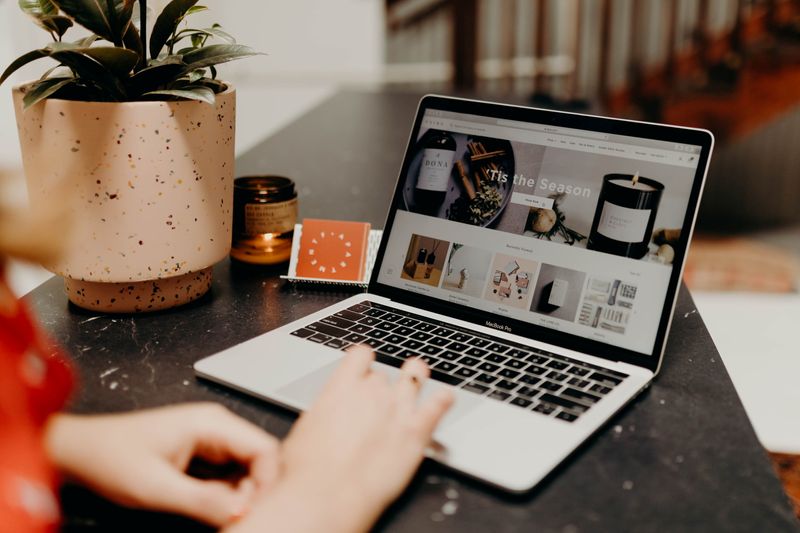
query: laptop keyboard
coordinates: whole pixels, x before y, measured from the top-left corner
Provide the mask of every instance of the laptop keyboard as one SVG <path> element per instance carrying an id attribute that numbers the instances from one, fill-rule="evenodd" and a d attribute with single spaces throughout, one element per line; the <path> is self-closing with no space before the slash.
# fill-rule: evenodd
<path id="1" fill-rule="evenodd" d="M 381 304 L 364 301 L 290 333 L 308 341 L 343 350 L 354 344 L 363 344 L 372 347 L 379 362 L 399 368 L 408 357 L 420 357 L 430 366 L 432 379 L 458 387 L 463 390 L 568 422 L 573 422 L 622 382 L 629 375 L 556 354 L 465 329 Z"/>

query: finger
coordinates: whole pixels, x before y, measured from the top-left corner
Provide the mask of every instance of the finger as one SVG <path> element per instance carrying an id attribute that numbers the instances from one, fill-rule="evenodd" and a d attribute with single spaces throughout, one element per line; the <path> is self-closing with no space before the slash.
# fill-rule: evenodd
<path id="1" fill-rule="evenodd" d="M 332 376 L 330 382 L 335 383 L 346 382 L 355 379 L 367 376 L 370 372 L 371 365 L 374 361 L 374 354 L 372 350 L 365 346 L 356 345 L 348 349 L 345 356 Z"/>
<path id="2" fill-rule="evenodd" d="M 167 466 L 168 470 L 160 476 L 159 491 L 153 491 L 147 497 L 150 501 L 142 501 L 143 507 L 153 510 L 181 514 L 217 527 L 221 527 L 246 514 L 255 493 L 254 483 L 246 479 L 236 486 L 221 481 L 211 480 L 198 480 Z"/>
<path id="3" fill-rule="evenodd" d="M 448 388 L 440 388 L 422 403 L 417 410 L 415 414 L 417 426 L 419 428 L 420 434 L 425 440 L 426 445 L 430 439 L 434 431 L 446 413 L 454 403 L 454 395 Z"/>
<path id="4" fill-rule="evenodd" d="M 430 371 L 426 363 L 420 359 L 416 358 L 406 359 L 401 368 L 395 386 L 396 394 L 401 405 L 408 409 L 413 409 L 419 392 L 425 381 L 430 376 Z"/>
<path id="5" fill-rule="evenodd" d="M 211 462 L 220 463 L 233 460 L 249 466 L 255 460 L 264 456 L 278 456 L 280 444 L 277 439 L 259 427 L 236 415 L 218 404 L 196 409 L 196 420 L 198 425 L 196 432 L 196 441 L 194 447 L 195 454 Z"/>

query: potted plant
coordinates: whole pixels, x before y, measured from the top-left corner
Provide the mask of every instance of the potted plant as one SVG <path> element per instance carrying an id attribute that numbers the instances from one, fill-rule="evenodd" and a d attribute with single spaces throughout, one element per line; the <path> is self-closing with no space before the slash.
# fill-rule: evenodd
<path id="1" fill-rule="evenodd" d="M 217 78 L 215 65 L 255 54 L 254 50 L 238 44 L 217 25 L 197 29 L 184 22 L 189 15 L 205 9 L 194 0 L 171 0 L 157 17 L 147 41 L 146 2 L 129 0 L 19 0 L 20 8 L 51 36 L 52 42 L 15 60 L 0 77 L 0 84 L 23 65 L 45 57 L 57 63 L 37 80 L 12 89 L 24 167 L 32 209 L 44 208 L 56 201 L 70 201 L 74 224 L 66 254 L 46 268 L 64 277 L 67 296 L 77 306 L 105 312 L 141 312 L 163 309 L 187 303 L 205 294 L 211 286 L 211 267 L 227 255 L 230 247 L 235 135 L 235 88 Z M 65 34 L 77 23 L 91 33 L 77 41 L 66 41 Z"/>

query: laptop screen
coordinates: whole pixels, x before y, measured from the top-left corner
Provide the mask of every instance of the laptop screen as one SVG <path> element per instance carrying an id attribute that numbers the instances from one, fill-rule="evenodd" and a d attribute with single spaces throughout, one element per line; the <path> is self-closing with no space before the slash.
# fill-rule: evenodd
<path id="1" fill-rule="evenodd" d="M 432 108 L 425 109 L 405 163 L 382 259 L 378 265 L 378 283 L 494 315 L 484 323 L 501 329 L 505 318 L 649 355 L 653 352 L 673 270 L 673 261 L 683 256 L 681 233 L 683 229 L 701 153 L 701 146 L 461 113 Z"/>

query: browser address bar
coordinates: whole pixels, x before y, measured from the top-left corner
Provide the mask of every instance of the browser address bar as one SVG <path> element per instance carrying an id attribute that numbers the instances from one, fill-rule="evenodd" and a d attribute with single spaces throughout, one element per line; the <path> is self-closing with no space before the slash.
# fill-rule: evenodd
<path id="1" fill-rule="evenodd" d="M 605 140 L 609 140 L 609 135 L 604 133 L 568 128 L 541 125 L 537 124 L 528 124 L 516 121 L 497 119 L 497 125 L 519 129 L 559 135 L 565 135 L 577 137 Z"/>

